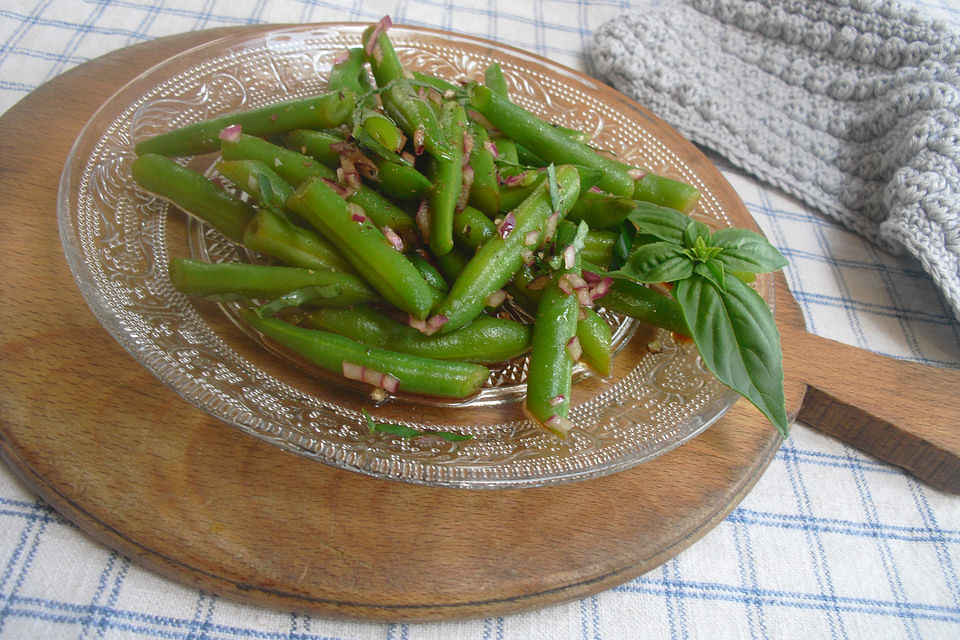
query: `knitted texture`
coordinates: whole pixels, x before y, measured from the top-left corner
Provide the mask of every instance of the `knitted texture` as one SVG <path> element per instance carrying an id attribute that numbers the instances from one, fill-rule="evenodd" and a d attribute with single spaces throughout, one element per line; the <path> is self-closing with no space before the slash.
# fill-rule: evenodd
<path id="1" fill-rule="evenodd" d="M 602 26 L 594 35 L 591 56 L 594 72 L 657 113 L 692 140 L 714 150 L 766 182 L 770 182 L 895 254 L 908 249 L 931 275 L 960 320 L 960 38 L 916 12 L 905 12 L 894 4 L 859 0 L 691 0 L 624 14 Z"/>

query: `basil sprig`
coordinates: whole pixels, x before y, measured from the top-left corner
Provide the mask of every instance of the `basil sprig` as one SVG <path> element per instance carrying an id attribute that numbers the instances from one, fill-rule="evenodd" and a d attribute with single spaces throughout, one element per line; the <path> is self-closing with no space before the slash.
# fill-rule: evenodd
<path id="1" fill-rule="evenodd" d="M 771 311 L 760 295 L 740 279 L 745 275 L 779 270 L 788 264 L 784 256 L 761 235 L 747 229 L 729 228 L 712 233 L 706 225 L 674 210 L 647 203 L 642 203 L 626 218 L 632 231 L 621 234 L 621 266 L 608 274 L 648 283 L 662 282 L 674 284 L 673 294 L 680 305 L 704 364 L 722 382 L 748 399 L 786 436 L 788 429 L 783 384 L 784 378 L 779 334 Z M 624 256 L 626 239 L 633 235 L 630 254 Z"/>

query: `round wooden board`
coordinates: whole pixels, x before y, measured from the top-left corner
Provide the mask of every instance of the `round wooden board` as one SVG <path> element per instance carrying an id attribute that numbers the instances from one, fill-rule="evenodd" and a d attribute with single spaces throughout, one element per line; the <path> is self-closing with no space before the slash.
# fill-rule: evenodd
<path id="1" fill-rule="evenodd" d="M 130 78 L 171 55 L 223 35 L 267 29 L 263 26 L 222 29 L 171 36 L 118 51 L 77 67 L 39 88 L 0 118 L 0 166 L 7 191 L 0 205 L 0 350 L 0 452 L 15 472 L 47 502 L 99 541 L 173 579 L 246 602 L 289 610 L 377 619 L 424 620 L 511 613 L 589 595 L 622 583 L 658 566 L 701 537 L 727 515 L 753 485 L 779 447 L 780 437 L 756 410 L 741 402 L 699 437 L 650 463 L 603 478 L 541 489 L 482 491 L 440 489 L 375 479 L 328 467 L 272 447 L 221 423 L 177 397 L 123 351 L 98 324 L 80 296 L 63 257 L 56 222 L 57 183 L 71 145 L 94 110 Z M 779 277 L 776 313 L 785 338 L 803 329 L 801 313 Z M 731 189 L 693 146 L 688 161 L 718 189 Z M 788 411 L 797 412 L 805 386 L 788 373 Z M 738 224 L 755 227 L 743 205 L 730 214 Z M 607 99 L 620 101 L 626 110 L 640 107 L 610 89 Z M 663 136 L 678 136 L 663 124 Z"/>

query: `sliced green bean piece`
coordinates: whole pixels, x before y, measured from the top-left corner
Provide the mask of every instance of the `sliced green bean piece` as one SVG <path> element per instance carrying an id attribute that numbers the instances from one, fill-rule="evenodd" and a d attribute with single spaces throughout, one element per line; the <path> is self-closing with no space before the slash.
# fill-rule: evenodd
<path id="1" fill-rule="evenodd" d="M 323 95 L 274 104 L 240 113 L 228 114 L 190 125 L 146 139 L 136 144 L 136 154 L 141 155 L 153 153 L 169 156 L 196 155 L 220 150 L 220 134 L 227 126 L 240 125 L 244 133 L 256 136 L 269 136 L 300 128 L 324 129 L 337 127 L 346 122 L 355 106 L 356 94 L 350 91 L 335 91 Z"/>
<path id="2" fill-rule="evenodd" d="M 185 211 L 208 223 L 231 240 L 239 243 L 242 239 L 245 227 L 256 211 L 251 205 L 228 193 L 205 177 L 178 164 L 169 158 L 154 154 L 147 154 L 137 158 L 132 165 L 132 175 L 140 187 L 173 203 Z"/>
<path id="3" fill-rule="evenodd" d="M 243 233 L 242 244 L 251 249 L 276 258 L 290 266 L 309 269 L 357 273 L 349 261 L 329 241 L 310 230 L 295 225 L 279 210 L 263 207 L 256 214 L 247 225 Z"/>
<path id="4" fill-rule="evenodd" d="M 583 191 L 579 199 L 568 214 L 567 219 L 576 222 L 583 220 L 593 229 L 605 229 L 619 226 L 630 212 L 636 207 L 636 201 L 632 199 L 593 191 Z"/>
<path id="5" fill-rule="evenodd" d="M 297 212 L 339 248 L 360 274 L 392 304 L 418 318 L 425 318 L 438 299 L 438 291 L 430 286 L 405 256 L 394 248 L 377 226 L 357 212 L 351 211 L 351 206 L 321 179 L 311 179 L 301 185 L 287 201 L 287 206 Z"/>
<path id="6" fill-rule="evenodd" d="M 371 379 L 379 378 L 383 373 L 396 379 L 400 391 L 444 397 L 465 398 L 477 392 L 489 375 L 489 369 L 479 364 L 434 359 L 377 348 L 330 332 L 298 327 L 274 318 L 260 318 L 252 310 L 241 313 L 242 319 L 263 334 L 300 355 L 323 369 L 342 375 L 346 366 L 370 374 Z"/>
<path id="7" fill-rule="evenodd" d="M 516 144 L 508 138 L 501 137 L 494 140 L 497 147 L 497 160 L 501 161 L 508 164 L 519 164 Z"/>
<path id="8" fill-rule="evenodd" d="M 456 213 L 453 220 L 453 237 L 457 243 L 472 254 L 481 244 L 493 236 L 496 232 L 496 226 L 493 222 L 477 209 L 469 206 Z"/>
<path id="9" fill-rule="evenodd" d="M 304 316 L 303 322 L 310 327 L 330 331 L 373 346 L 432 358 L 489 364 L 504 362 L 520 355 L 529 349 L 531 332 L 530 327 L 514 321 L 482 315 L 461 329 L 445 334 L 426 335 L 411 326 L 401 324 L 366 306 L 359 306 L 349 309 L 319 309 Z"/>
<path id="10" fill-rule="evenodd" d="M 435 255 L 444 255 L 453 248 L 452 224 L 455 211 L 463 189 L 462 146 L 467 123 L 465 111 L 461 105 L 451 100 L 442 104 L 440 120 L 450 151 L 450 157 L 432 157 L 428 174 L 433 186 L 433 190 L 428 199 L 429 221 L 430 219 L 428 245 Z"/>
<path id="11" fill-rule="evenodd" d="M 652 203 L 678 210 L 682 213 L 687 213 L 694 208 L 700 196 L 700 192 L 697 188 L 682 182 L 651 173 L 647 173 L 636 181 L 633 199 Z"/>
<path id="12" fill-rule="evenodd" d="M 427 178 L 410 165 L 384 158 L 371 154 L 370 159 L 377 166 L 376 188 L 386 196 L 399 199 L 410 200 L 421 197 L 432 190 L 433 186 Z M 339 132 L 296 130 L 288 135 L 285 142 L 286 147 L 294 151 L 311 156 L 325 166 L 334 170 L 340 166 L 340 154 L 330 148 L 330 145 L 345 142 Z"/>
<path id="13" fill-rule="evenodd" d="M 565 437 L 569 428 L 567 418 L 569 408 L 573 360 L 567 346 L 576 333 L 579 304 L 576 296 L 562 292 L 555 276 L 544 290 L 538 305 L 533 334 L 527 381 L 526 413 L 537 422 L 560 437 Z"/>
<path id="14" fill-rule="evenodd" d="M 328 80 L 328 87 L 330 91 L 348 90 L 359 96 L 369 91 L 369 83 L 361 82 L 361 77 L 364 73 L 363 66 L 365 59 L 363 50 L 360 46 L 349 49 L 347 59 L 334 65 L 331 70 Z"/>
<path id="15" fill-rule="evenodd" d="M 419 83 L 424 84 L 436 90 L 442 94 L 449 91 L 458 92 L 462 90 L 461 87 L 443 79 L 432 75 L 417 71 L 412 71 L 413 78 Z"/>
<path id="16" fill-rule="evenodd" d="M 218 171 L 235 185 L 255 199 L 261 204 L 281 208 L 293 190 L 287 182 L 263 163 L 256 160 L 238 160 L 234 161 L 219 161 L 216 166 Z"/>
<path id="17" fill-rule="evenodd" d="M 633 178 L 618 164 L 598 154 L 591 148 L 566 138 L 551 125 L 522 108 L 504 99 L 482 85 L 478 85 L 471 88 L 470 98 L 472 105 L 505 135 L 545 160 L 556 164 L 567 163 L 599 169 L 603 172 L 599 184 L 602 189 L 616 195 L 631 196 L 634 190 Z"/>
<path id="18" fill-rule="evenodd" d="M 361 279 L 351 274 L 309 270 L 291 267 L 257 265 L 242 263 L 209 263 L 183 258 L 172 258 L 169 265 L 169 273 L 173 286 L 182 293 L 205 296 L 223 294 L 234 294 L 254 299 L 261 298 L 272 299 L 298 289 L 313 286 L 333 286 L 339 289 L 338 295 L 317 300 L 317 304 L 336 306 L 348 306 L 360 303 L 379 301 L 381 297 Z"/>
<path id="19" fill-rule="evenodd" d="M 336 181 L 336 173 L 309 156 L 292 151 L 252 136 L 242 135 L 235 141 L 224 141 L 222 148 L 223 157 L 228 160 L 247 159 L 258 160 L 274 169 L 276 173 L 293 185 L 299 185 L 310 178 L 317 177 Z M 366 213 L 379 227 L 388 226 L 399 233 L 412 233 L 415 228 L 413 218 L 376 191 L 365 185 L 361 185 L 348 199 L 364 208 Z"/>
<path id="20" fill-rule="evenodd" d="M 581 361 L 592 370 L 602 377 L 608 377 L 612 371 L 612 334 L 611 329 L 607 322 L 592 309 L 583 307 L 580 313 L 584 316 L 577 321 L 576 335 L 582 349 Z"/>
<path id="21" fill-rule="evenodd" d="M 523 264 L 523 252 L 528 249 L 524 239 L 528 232 L 539 231 L 538 246 L 543 242 L 544 224 L 553 211 L 548 183 L 544 182 L 512 213 L 514 220 L 514 228 L 508 232 L 498 233 L 483 244 L 451 287 L 451 291 L 435 310 L 436 315 L 446 317 L 448 321 L 440 327 L 440 332 L 447 332 L 465 325 L 482 311 L 486 297 L 491 293 L 503 287 Z M 563 166 L 556 169 L 557 185 L 559 189 L 558 213 L 561 218 L 569 209 L 579 194 L 579 178 L 576 168 L 569 166 Z"/>
<path id="22" fill-rule="evenodd" d="M 489 138 L 487 131 L 484 127 L 476 123 L 470 123 L 470 130 L 473 139 L 473 143 L 468 164 L 473 172 L 473 179 L 469 195 L 469 204 L 478 209 L 488 216 L 494 217 L 500 208 L 500 194 L 494 157 L 492 151 L 488 148 Z"/>
<path id="23" fill-rule="evenodd" d="M 445 293 L 449 291 L 449 284 L 442 274 L 433 265 L 417 252 L 411 252 L 407 257 L 427 283 L 441 292 Z"/>
<path id="24" fill-rule="evenodd" d="M 492 91 L 504 98 L 509 100 L 509 91 L 508 86 L 500 65 L 495 62 L 487 67 L 485 71 L 484 83 Z"/>
<path id="25" fill-rule="evenodd" d="M 610 310 L 629 316 L 646 323 L 689 337 L 690 331 L 679 303 L 672 298 L 632 280 L 616 278 L 606 295 L 598 300 L 598 304 Z"/>
<path id="26" fill-rule="evenodd" d="M 415 145 L 421 144 L 435 158 L 452 159 L 452 149 L 447 142 L 438 118 L 428 103 L 418 97 L 413 87 L 404 76 L 404 70 L 386 33 L 381 32 L 374 46 L 379 48 L 379 55 L 368 56 L 377 85 L 383 90 L 381 98 L 388 113 L 394 116 L 398 123 Z M 375 28 L 371 27 L 363 32 L 362 40 L 366 45 Z"/>

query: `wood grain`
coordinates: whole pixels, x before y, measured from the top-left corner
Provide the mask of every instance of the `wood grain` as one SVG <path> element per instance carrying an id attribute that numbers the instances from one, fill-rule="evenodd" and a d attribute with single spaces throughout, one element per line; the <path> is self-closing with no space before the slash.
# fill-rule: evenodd
<path id="1" fill-rule="evenodd" d="M 265 28 L 242 27 L 174 36 L 138 45 L 82 65 L 41 87 L 0 118 L 0 169 L 9 190 L 0 204 L 0 342 L 0 454 L 29 487 L 93 537 L 172 579 L 247 602 L 303 612 L 393 620 L 422 620 L 511 613 L 597 593 L 654 568 L 694 542 L 727 515 L 753 485 L 775 453 L 781 440 L 756 410 L 741 402 L 698 438 L 643 466 L 595 480 L 539 489 L 484 491 L 438 489 L 373 479 L 329 467 L 273 448 L 225 425 L 178 398 L 124 352 L 99 325 L 80 297 L 62 255 L 55 217 L 58 179 L 70 146 L 94 109 L 134 75 L 176 52 L 222 35 Z M 777 280 L 777 318 L 787 348 L 787 407 L 795 413 L 807 388 L 805 348 L 802 316 L 781 278 Z M 708 161 L 691 147 L 690 162 L 719 189 L 731 189 Z M 740 224 L 754 226 L 739 200 L 730 215 Z M 610 91 L 628 110 L 639 107 Z M 846 402 L 839 388 L 821 388 Z"/>

